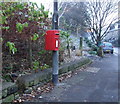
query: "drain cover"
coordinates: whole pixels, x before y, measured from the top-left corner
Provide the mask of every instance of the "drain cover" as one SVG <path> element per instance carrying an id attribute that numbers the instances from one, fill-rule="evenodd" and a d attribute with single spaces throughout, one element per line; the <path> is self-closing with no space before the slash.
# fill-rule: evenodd
<path id="1" fill-rule="evenodd" d="M 88 67 L 86 71 L 88 72 L 97 73 L 100 69 L 101 68 L 92 67 Z"/>

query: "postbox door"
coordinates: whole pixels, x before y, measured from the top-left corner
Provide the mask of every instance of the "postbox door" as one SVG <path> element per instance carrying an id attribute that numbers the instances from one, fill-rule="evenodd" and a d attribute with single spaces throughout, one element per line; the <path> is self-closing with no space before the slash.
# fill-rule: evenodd
<path id="1" fill-rule="evenodd" d="M 59 43 L 60 45 L 59 38 L 59 31 L 57 30 L 49 30 L 46 32 L 45 39 L 45 49 L 48 50 L 53 50 L 57 51 L 59 48 Z"/>

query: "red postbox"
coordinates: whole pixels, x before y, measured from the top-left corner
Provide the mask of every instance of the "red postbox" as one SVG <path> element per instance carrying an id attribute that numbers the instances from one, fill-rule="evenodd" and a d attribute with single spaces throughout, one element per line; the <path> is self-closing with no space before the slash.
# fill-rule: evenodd
<path id="1" fill-rule="evenodd" d="M 59 36 L 59 30 L 47 30 L 45 36 L 45 50 L 55 50 L 55 51 L 59 50 L 60 43 Z"/>

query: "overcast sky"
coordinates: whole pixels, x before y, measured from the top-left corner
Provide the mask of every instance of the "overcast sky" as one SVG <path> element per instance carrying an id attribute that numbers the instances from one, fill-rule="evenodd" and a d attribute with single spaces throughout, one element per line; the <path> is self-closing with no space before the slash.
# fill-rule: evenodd
<path id="1" fill-rule="evenodd" d="M 28 1 L 35 2 L 38 4 L 39 7 L 41 3 L 45 6 L 45 9 L 51 11 L 49 12 L 53 12 L 53 1 L 55 0 L 30 0 Z M 70 1 L 75 2 L 79 2 L 84 1 L 82 0 L 58 0 L 58 2 L 62 2 L 60 1 L 64 2 L 65 1 L 68 2 L 72 2 Z M 110 14 L 112 15 L 108 17 L 107 20 L 110 21 L 111 21 L 112 18 L 117 16 L 119 14 L 117 13 L 112 13 L 114 14 Z M 88 0 L 84 0 L 85 1 L 83 2 L 87 1 Z M 101 1 L 102 3 L 102 0 Z M 109 1 L 110 0 L 108 0 L 108 1 Z"/>
<path id="2" fill-rule="evenodd" d="M 52 13 L 53 9 L 53 0 L 30 0 L 31 2 L 35 2 L 39 5 L 38 6 L 42 3 L 45 7 L 46 10 L 50 10 Z"/>
<path id="3" fill-rule="evenodd" d="M 42 3 L 45 7 L 45 9 L 49 9 L 52 13 L 53 9 L 53 1 L 55 0 L 30 0 L 28 1 L 35 2 L 39 5 Z M 87 0 L 58 0 L 58 2 L 85 2 Z"/>

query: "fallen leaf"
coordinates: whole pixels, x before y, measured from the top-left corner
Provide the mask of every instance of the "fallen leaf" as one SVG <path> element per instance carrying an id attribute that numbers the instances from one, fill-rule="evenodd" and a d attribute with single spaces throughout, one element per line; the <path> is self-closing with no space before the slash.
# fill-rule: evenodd
<path id="1" fill-rule="evenodd" d="M 40 96 L 37 98 L 41 99 L 44 97 Z"/>

